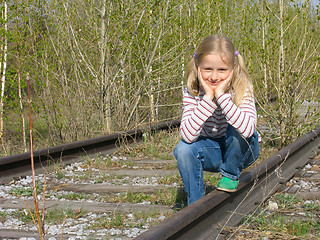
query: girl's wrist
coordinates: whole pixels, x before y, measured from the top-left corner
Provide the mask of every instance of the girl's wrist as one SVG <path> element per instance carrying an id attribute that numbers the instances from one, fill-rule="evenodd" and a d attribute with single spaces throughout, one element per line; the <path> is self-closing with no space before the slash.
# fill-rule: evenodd
<path id="1" fill-rule="evenodd" d="M 215 96 L 215 94 L 205 94 L 205 96 L 211 100 L 213 100 Z"/>
<path id="2" fill-rule="evenodd" d="M 225 93 L 219 91 L 215 91 L 215 98 L 217 99 L 223 94 Z"/>

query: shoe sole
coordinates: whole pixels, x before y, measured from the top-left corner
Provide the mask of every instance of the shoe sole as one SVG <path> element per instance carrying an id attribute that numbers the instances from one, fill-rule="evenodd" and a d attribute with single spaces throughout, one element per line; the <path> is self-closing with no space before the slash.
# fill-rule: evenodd
<path id="1" fill-rule="evenodd" d="M 236 189 L 228 189 L 217 187 L 217 190 L 228 192 L 234 192 L 238 190 Z"/>

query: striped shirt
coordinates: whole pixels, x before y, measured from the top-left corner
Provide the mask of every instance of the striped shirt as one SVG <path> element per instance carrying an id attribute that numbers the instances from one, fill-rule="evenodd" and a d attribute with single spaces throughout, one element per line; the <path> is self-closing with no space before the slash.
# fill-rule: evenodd
<path id="1" fill-rule="evenodd" d="M 200 92 L 199 96 L 195 96 L 191 95 L 187 87 L 184 92 L 183 101 L 183 111 L 180 129 L 180 133 L 183 139 L 184 140 L 189 143 L 194 142 L 199 136 L 217 138 L 225 136 L 226 131 L 229 124 L 233 126 L 243 137 L 247 138 L 253 135 L 257 122 L 257 116 L 254 99 L 252 96 L 248 96 L 247 92 L 241 104 L 237 107 L 232 101 L 232 97 L 230 93 L 224 93 L 219 98 L 214 101 L 205 96 L 203 91 Z"/>

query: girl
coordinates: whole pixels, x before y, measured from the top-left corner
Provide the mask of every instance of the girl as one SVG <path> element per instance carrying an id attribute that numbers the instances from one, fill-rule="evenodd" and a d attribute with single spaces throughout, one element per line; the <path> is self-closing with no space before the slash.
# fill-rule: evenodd
<path id="1" fill-rule="evenodd" d="M 219 35 L 211 35 L 201 42 L 192 59 L 187 66 L 187 87 L 184 92 L 183 101 L 183 112 L 180 129 L 182 139 L 173 151 L 178 163 L 178 168 L 183 181 L 189 205 L 204 196 L 203 170 L 213 172 L 221 172 L 222 177 L 218 184 L 217 189 L 229 192 L 236 191 L 241 171 L 249 166 L 258 158 L 259 150 L 258 135 L 256 129 L 257 118 L 253 92 L 253 87 L 242 57 L 239 52 L 235 51 L 233 43 L 227 37 Z"/>

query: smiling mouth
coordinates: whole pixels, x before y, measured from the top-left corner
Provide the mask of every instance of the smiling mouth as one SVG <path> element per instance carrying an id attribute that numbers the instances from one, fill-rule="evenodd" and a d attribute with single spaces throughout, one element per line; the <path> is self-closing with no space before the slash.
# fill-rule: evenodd
<path id="1" fill-rule="evenodd" d="M 212 81 L 208 80 L 207 82 L 213 85 L 217 85 L 220 81 Z"/>

